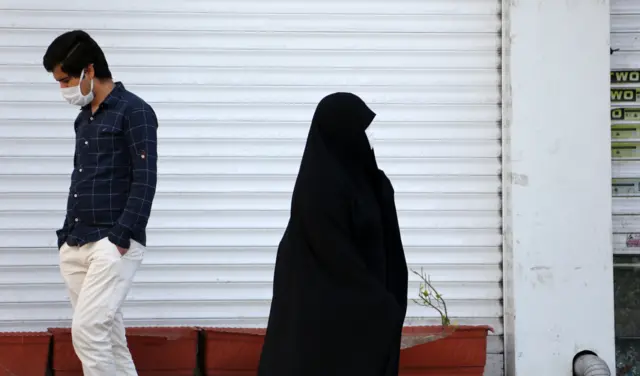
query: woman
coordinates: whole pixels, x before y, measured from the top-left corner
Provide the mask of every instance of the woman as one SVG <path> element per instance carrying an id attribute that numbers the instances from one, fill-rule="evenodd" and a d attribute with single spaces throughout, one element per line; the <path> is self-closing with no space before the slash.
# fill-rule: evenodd
<path id="1" fill-rule="evenodd" d="M 274 278 L 273 298 L 267 332 L 259 366 L 258 376 L 397 376 L 401 334 L 407 306 L 407 267 L 401 240 L 391 184 L 383 172 L 378 169 L 374 154 L 365 132 L 376 116 L 359 97 L 350 93 L 333 93 L 319 103 L 313 118 L 292 199 L 290 219 L 278 249 Z"/>

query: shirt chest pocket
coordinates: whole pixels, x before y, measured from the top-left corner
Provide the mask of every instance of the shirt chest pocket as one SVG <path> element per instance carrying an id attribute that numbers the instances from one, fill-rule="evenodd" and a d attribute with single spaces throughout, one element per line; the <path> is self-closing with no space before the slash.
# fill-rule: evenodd
<path id="1" fill-rule="evenodd" d="M 116 127 L 101 125 L 96 127 L 88 139 L 84 146 L 88 149 L 89 152 L 99 154 L 111 154 L 123 151 L 124 139 L 122 130 Z"/>

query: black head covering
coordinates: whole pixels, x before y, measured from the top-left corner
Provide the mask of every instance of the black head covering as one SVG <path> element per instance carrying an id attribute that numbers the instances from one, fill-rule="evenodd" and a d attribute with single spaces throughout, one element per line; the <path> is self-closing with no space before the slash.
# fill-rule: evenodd
<path id="1" fill-rule="evenodd" d="M 318 105 L 313 118 L 308 141 L 322 141 L 328 152 L 344 164 L 354 169 L 360 168 L 371 170 L 375 163 L 365 131 L 374 119 L 376 115 L 364 102 L 360 97 L 350 93 L 334 93 L 322 99 Z"/>
<path id="2" fill-rule="evenodd" d="M 401 332 L 407 305 L 407 269 L 398 224 L 391 183 L 379 169 L 365 133 L 376 114 L 358 97 L 350 93 L 333 93 L 319 103 L 313 118 L 293 195 L 290 221 L 278 249 L 274 279 L 273 297 L 266 338 L 261 359 L 259 376 L 353 376 L 397 376 Z"/>
<path id="3" fill-rule="evenodd" d="M 368 140 L 365 131 L 371 124 L 376 115 L 365 103 L 361 98 L 351 93 L 338 92 L 328 95 L 320 101 L 314 114 L 301 164 L 300 170 L 296 185 L 306 179 L 317 179 L 321 176 L 329 180 L 322 183 L 325 187 L 334 184 L 334 180 L 341 180 L 345 183 L 349 182 L 351 190 L 361 189 L 365 186 L 374 186 L 375 182 L 371 181 L 379 173 L 374 153 Z"/>

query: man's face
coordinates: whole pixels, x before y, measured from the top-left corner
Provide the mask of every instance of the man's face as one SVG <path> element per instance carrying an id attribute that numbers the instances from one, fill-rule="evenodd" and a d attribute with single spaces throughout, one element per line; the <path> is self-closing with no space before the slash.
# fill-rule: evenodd
<path id="1" fill-rule="evenodd" d="M 89 93 L 91 86 L 90 82 L 93 77 L 93 71 L 92 66 L 88 67 L 85 72 L 82 82 L 80 82 L 80 77 L 73 77 L 62 71 L 60 64 L 54 68 L 52 73 L 55 80 L 59 83 L 61 88 L 74 87 L 80 85 L 80 88 L 83 95 L 87 95 Z"/>

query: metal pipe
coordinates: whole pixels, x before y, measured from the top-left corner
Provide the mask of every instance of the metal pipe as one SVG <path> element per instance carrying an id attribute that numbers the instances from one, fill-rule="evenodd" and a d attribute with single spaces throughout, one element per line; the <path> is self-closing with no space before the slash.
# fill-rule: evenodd
<path id="1" fill-rule="evenodd" d="M 573 367 L 573 371 L 575 376 L 611 376 L 611 372 L 608 366 L 604 360 L 594 353 L 590 352 L 586 352 L 581 354 L 578 354 L 574 360 Z"/>

